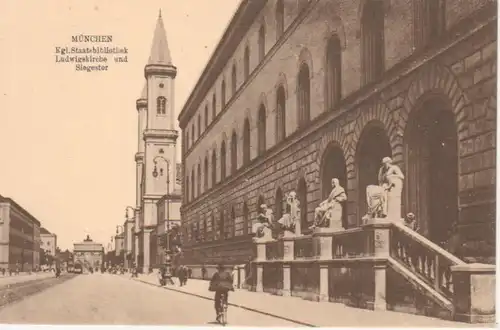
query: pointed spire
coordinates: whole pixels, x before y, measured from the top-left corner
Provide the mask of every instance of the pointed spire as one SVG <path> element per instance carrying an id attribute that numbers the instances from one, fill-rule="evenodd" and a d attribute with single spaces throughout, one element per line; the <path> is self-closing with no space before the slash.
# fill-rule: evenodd
<path id="1" fill-rule="evenodd" d="M 161 14 L 161 9 L 160 9 L 154 34 L 150 56 L 147 64 L 160 65 L 172 65 L 172 61 L 168 45 L 166 33 L 164 26 L 163 20 Z"/>

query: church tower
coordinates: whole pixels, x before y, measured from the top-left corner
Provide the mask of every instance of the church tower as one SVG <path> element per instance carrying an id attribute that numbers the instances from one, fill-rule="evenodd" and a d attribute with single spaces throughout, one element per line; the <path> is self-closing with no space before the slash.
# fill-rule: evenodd
<path id="1" fill-rule="evenodd" d="M 134 252 L 134 259 L 135 265 L 139 265 L 139 254 L 140 250 L 138 236 L 141 230 L 142 224 L 142 195 L 144 164 L 145 143 L 143 137 L 144 131 L 146 130 L 147 118 L 147 109 L 148 105 L 147 94 L 147 84 L 145 83 L 141 93 L 140 97 L 136 102 L 136 108 L 138 112 L 138 150 L 135 156 L 136 168 L 136 204 L 134 216 L 134 231 L 131 233 L 134 238 L 130 238 L 134 243 L 132 249 Z"/>
<path id="2" fill-rule="evenodd" d="M 169 194 L 174 188 L 176 177 L 176 142 L 179 134 L 175 128 L 174 97 L 175 87 L 174 83 L 177 72 L 177 68 L 173 65 L 169 49 L 163 21 L 160 11 L 155 30 L 149 59 L 144 71 L 146 82 L 147 103 L 145 128 L 143 133 L 144 149 L 144 162 L 142 174 L 142 186 L 141 190 L 142 196 L 142 237 L 140 241 L 142 245 L 143 265 L 144 270 L 148 270 L 151 263 L 152 252 L 150 248 L 151 234 L 158 226 L 157 203 L 165 193 Z"/>

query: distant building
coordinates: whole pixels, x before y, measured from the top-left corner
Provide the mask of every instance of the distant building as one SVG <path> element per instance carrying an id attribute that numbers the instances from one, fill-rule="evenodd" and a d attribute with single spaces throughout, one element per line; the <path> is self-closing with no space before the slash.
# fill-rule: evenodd
<path id="1" fill-rule="evenodd" d="M 119 258 L 121 264 L 122 263 L 124 262 L 124 258 L 123 256 L 125 251 L 125 247 L 124 243 L 125 233 L 121 233 L 114 236 L 116 237 L 114 238 L 115 242 L 115 251 L 116 257 L 120 257 L 119 256 L 122 258 Z"/>
<path id="2" fill-rule="evenodd" d="M 43 249 L 45 253 L 54 257 L 56 256 L 57 240 L 57 235 L 49 232 L 48 230 L 42 227 L 40 229 L 41 249 Z"/>
<path id="3" fill-rule="evenodd" d="M 16 270 L 16 265 L 19 265 L 21 271 L 29 271 L 38 266 L 39 266 L 40 222 L 21 206 L 12 199 L 0 195 L 0 268 Z"/>
<path id="4" fill-rule="evenodd" d="M 83 242 L 75 243 L 74 242 L 73 257 L 74 264 L 82 264 L 83 268 L 88 270 L 91 267 L 95 269 L 99 269 L 103 263 L 104 251 L 103 244 L 95 242 L 87 235 L 87 238 Z"/>

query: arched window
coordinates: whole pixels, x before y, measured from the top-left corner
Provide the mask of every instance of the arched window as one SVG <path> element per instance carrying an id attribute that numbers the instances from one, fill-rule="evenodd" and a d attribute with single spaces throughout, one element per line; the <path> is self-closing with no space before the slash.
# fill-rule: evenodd
<path id="1" fill-rule="evenodd" d="M 246 202 L 244 202 L 243 207 L 243 235 L 247 235 L 251 230 L 249 230 L 251 226 L 250 220 L 249 217 L 249 211 Z"/>
<path id="2" fill-rule="evenodd" d="M 226 176 L 226 146 L 225 141 L 222 141 L 220 154 L 221 156 L 221 182 L 225 180 Z"/>
<path id="3" fill-rule="evenodd" d="M 202 136 L 201 135 L 201 114 L 198 114 L 198 137 Z"/>
<path id="4" fill-rule="evenodd" d="M 207 241 L 208 240 L 207 231 L 207 221 L 206 217 L 203 217 L 203 238 L 202 236 L 203 241 Z"/>
<path id="5" fill-rule="evenodd" d="M 222 209 L 220 213 L 219 230 L 219 239 L 225 239 L 225 213 L 223 209 Z"/>
<path id="6" fill-rule="evenodd" d="M 299 202 L 301 220 L 301 229 L 303 233 L 308 227 L 309 229 L 307 214 L 307 186 L 304 178 L 301 178 L 298 185 L 297 192 Z"/>
<path id="7" fill-rule="evenodd" d="M 246 81 L 249 77 L 250 73 L 250 52 L 248 46 L 245 48 L 244 57 L 244 75 Z"/>
<path id="8" fill-rule="evenodd" d="M 224 80 L 223 79 L 221 86 L 221 109 L 223 109 L 225 107 L 226 103 L 226 85 Z"/>
<path id="9" fill-rule="evenodd" d="M 193 122 L 191 130 L 192 135 L 192 139 L 191 143 L 194 144 L 196 140 L 195 137 L 195 125 Z"/>
<path id="10" fill-rule="evenodd" d="M 266 110 L 264 106 L 265 105 L 261 105 L 259 109 L 258 116 L 258 156 L 263 155 L 266 149 Z"/>
<path id="11" fill-rule="evenodd" d="M 384 29 L 384 2 L 376 0 L 367 0 L 363 8 L 361 20 L 361 65 L 363 84 L 367 84 L 379 79 L 385 70 L 385 60 Z"/>
<path id="12" fill-rule="evenodd" d="M 198 196 L 201 195 L 201 179 L 202 181 L 201 172 L 201 166 L 199 163 L 197 166 L 197 194 Z"/>
<path id="13" fill-rule="evenodd" d="M 276 6 L 276 17 L 275 15 L 276 21 L 276 29 L 277 33 L 276 35 L 278 41 L 284 32 L 284 5 L 283 0 L 278 0 Z"/>
<path id="14" fill-rule="evenodd" d="M 231 207 L 231 221 L 230 226 L 231 224 L 230 233 L 231 237 L 233 237 L 235 236 L 236 220 L 236 215 L 234 207 L 235 206 Z"/>
<path id="15" fill-rule="evenodd" d="M 235 131 L 233 131 L 231 138 L 231 172 L 232 174 L 236 173 L 237 169 L 237 135 Z"/>
<path id="16" fill-rule="evenodd" d="M 212 157 L 212 170 L 211 168 L 212 174 L 211 172 L 212 180 L 212 187 L 214 187 L 215 186 L 217 182 L 216 177 L 217 166 L 216 157 L 216 150 L 213 150 Z"/>
<path id="17" fill-rule="evenodd" d="M 190 181 L 189 176 L 186 176 L 186 185 L 185 198 L 186 202 L 189 202 L 190 200 Z"/>
<path id="18" fill-rule="evenodd" d="M 198 221 L 196 221 L 194 228 L 195 226 L 195 241 L 198 242 L 200 241 L 200 222 Z"/>
<path id="19" fill-rule="evenodd" d="M 245 119 L 243 127 L 243 161 L 244 165 L 247 165 L 250 161 L 250 125 L 249 120 L 250 119 L 246 118 Z"/>
<path id="20" fill-rule="evenodd" d="M 210 240 L 215 240 L 216 232 L 216 227 L 215 229 L 216 224 L 215 221 L 215 217 L 214 215 L 216 211 L 214 211 L 216 210 L 212 211 L 212 214 L 210 218 L 210 232 L 209 237 L 210 235 Z"/>
<path id="21" fill-rule="evenodd" d="M 310 74 L 308 65 L 305 63 L 301 64 L 298 79 L 298 124 L 299 128 L 303 128 L 310 120 Z"/>
<path id="22" fill-rule="evenodd" d="M 234 96 L 235 92 L 236 94 L 237 86 L 237 77 L 236 64 L 233 64 L 232 71 L 232 82 L 231 80 L 232 86 L 232 95 Z"/>
<path id="23" fill-rule="evenodd" d="M 204 116 L 205 122 L 205 129 L 207 129 L 208 125 L 208 105 L 206 105 L 205 108 L 205 118 Z"/>
<path id="24" fill-rule="evenodd" d="M 265 56 L 265 33 L 266 35 L 265 27 L 266 26 L 262 25 L 259 30 L 258 44 L 259 56 L 259 62 L 262 62 Z"/>
<path id="25" fill-rule="evenodd" d="M 216 107 L 216 96 L 214 93 L 212 103 L 212 121 L 215 120 L 216 114 L 217 116 Z"/>
<path id="26" fill-rule="evenodd" d="M 285 92 L 284 88 L 281 84 L 277 91 L 277 95 L 276 100 L 277 104 L 276 127 L 276 139 L 278 143 L 284 140 L 286 136 L 286 111 Z"/>
<path id="27" fill-rule="evenodd" d="M 326 64 L 326 82 L 325 86 L 326 104 L 328 110 L 334 109 L 337 105 L 341 98 L 341 46 L 340 41 L 337 35 L 333 35 L 329 40 L 327 45 Z"/>
<path id="28" fill-rule="evenodd" d="M 424 47 L 438 39 L 442 36 L 446 29 L 445 8 L 446 4 L 446 0 L 413 0 L 414 38 L 414 45 L 416 49 Z"/>
<path id="29" fill-rule="evenodd" d="M 193 167 L 192 171 L 191 180 L 192 197 L 191 199 L 194 200 L 196 196 L 195 187 L 195 180 L 196 182 L 195 171 Z"/>
<path id="30" fill-rule="evenodd" d="M 209 158 L 205 157 L 204 164 L 204 191 L 208 190 L 208 179 L 209 175 L 208 166 L 208 159 Z"/>
<path id="31" fill-rule="evenodd" d="M 160 115 L 165 115 L 166 113 L 166 98 L 162 96 L 159 96 L 157 99 L 157 114 Z"/>
<path id="32" fill-rule="evenodd" d="M 281 188 L 279 188 L 276 190 L 275 199 L 275 219 L 278 220 L 283 216 L 283 204 L 284 200 L 283 195 Z"/>

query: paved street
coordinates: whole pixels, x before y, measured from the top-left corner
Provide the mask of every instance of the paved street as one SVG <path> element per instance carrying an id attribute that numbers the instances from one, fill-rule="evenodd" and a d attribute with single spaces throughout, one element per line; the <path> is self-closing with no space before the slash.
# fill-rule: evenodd
<path id="1" fill-rule="evenodd" d="M 6 323 L 65 324 L 84 324 L 175 325 L 213 325 L 214 313 L 213 302 L 211 298 L 213 294 L 207 291 L 207 281 L 190 280 L 187 286 L 181 288 L 177 286 L 164 288 L 158 287 L 155 274 L 143 275 L 138 279 L 131 280 L 129 275 L 91 274 L 93 275 L 81 275 L 34 295 L 0 309 L 0 321 Z M 311 302 L 296 298 L 289 298 L 238 290 L 230 295 L 229 320 L 230 325 L 253 326 L 278 326 L 293 327 L 306 325 L 323 326 L 349 326 L 368 327 L 372 326 L 455 327 L 468 327 L 468 324 L 451 322 L 419 316 L 392 312 L 375 312 L 347 307 L 341 304 Z"/>
<path id="2" fill-rule="evenodd" d="M 19 302 L 0 309 L 0 321 L 6 323 L 69 324 L 109 324 L 150 325 L 172 324 L 187 325 L 210 325 L 214 318 L 213 301 L 208 300 L 152 286 L 120 276 L 105 274 L 94 274 L 90 275 L 82 275 Z M 277 318 L 230 306 L 228 313 L 230 325 L 275 326 L 298 326 L 296 324 Z"/>

